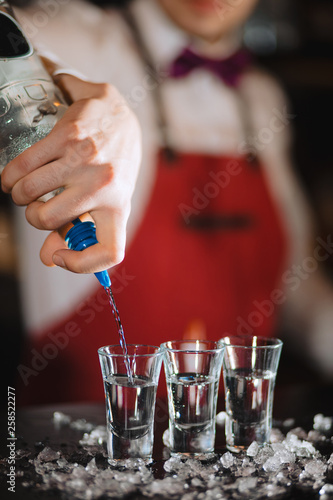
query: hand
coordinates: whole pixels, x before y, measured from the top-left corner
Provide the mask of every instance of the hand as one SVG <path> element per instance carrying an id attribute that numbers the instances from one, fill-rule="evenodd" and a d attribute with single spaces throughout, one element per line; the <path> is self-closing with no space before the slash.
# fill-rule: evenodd
<path id="1" fill-rule="evenodd" d="M 29 148 L 8 164 L 3 171 L 1 178 L 3 192 L 10 193 L 14 202 L 20 206 L 26 206 L 26 218 L 31 225 L 39 229 L 53 231 L 46 239 L 41 249 L 40 256 L 43 263 L 49 266 L 58 265 L 77 273 L 88 273 L 100 271 L 113 266 L 120 262 L 124 255 L 127 220 L 129 216 L 131 199 L 134 189 L 141 158 L 141 140 L 138 122 L 117 90 L 110 85 L 88 83 L 69 75 L 61 75 L 58 84 L 73 103 L 48 136 Z M 88 212 L 96 226 L 96 235 L 99 243 L 81 252 L 76 252 L 68 249 L 58 230 L 76 218 Z M 44 195 L 61 187 L 65 188 L 60 194 L 45 202 L 38 200 Z"/>

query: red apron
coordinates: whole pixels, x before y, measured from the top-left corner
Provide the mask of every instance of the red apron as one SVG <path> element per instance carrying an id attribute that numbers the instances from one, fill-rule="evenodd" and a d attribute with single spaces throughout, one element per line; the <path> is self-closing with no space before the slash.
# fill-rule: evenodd
<path id="1" fill-rule="evenodd" d="M 114 295 L 122 320 L 127 342 L 158 345 L 167 340 L 196 336 L 217 340 L 228 333 L 242 333 L 269 336 L 274 334 L 276 310 L 270 299 L 273 291 L 279 287 L 285 262 L 286 248 L 284 233 L 266 184 L 264 173 L 257 162 L 248 163 L 245 157 L 230 158 L 198 154 L 179 154 L 174 162 L 169 163 L 160 154 L 154 189 L 146 213 L 126 254 L 125 260 L 114 272 L 112 278 Z M 63 338 L 63 347 L 59 344 L 57 355 L 47 361 L 47 366 L 28 375 L 23 401 L 36 402 L 94 400 L 103 399 L 103 388 L 97 354 L 98 347 L 119 342 L 114 320 L 104 290 L 100 287 L 92 297 L 80 304 L 73 315 L 60 322 L 40 340 L 36 350 L 44 357 L 47 344 L 55 344 L 57 338 Z M 25 366 L 31 367 L 33 355 L 30 350 Z"/>

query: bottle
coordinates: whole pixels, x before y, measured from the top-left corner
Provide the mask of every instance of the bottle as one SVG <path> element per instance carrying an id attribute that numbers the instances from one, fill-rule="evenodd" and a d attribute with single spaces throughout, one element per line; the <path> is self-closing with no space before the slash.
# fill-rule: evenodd
<path id="1" fill-rule="evenodd" d="M 7 164 L 26 149 L 49 134 L 52 129 L 64 114 L 67 108 L 66 102 L 60 90 L 55 84 L 29 41 L 25 36 L 15 17 L 12 9 L 6 0 L 0 0 L 0 146 L 0 174 Z M 77 218 L 65 236 L 65 240 L 69 248 L 78 251 L 97 243 L 95 225 L 91 222 L 82 222 Z M 110 287 L 111 283 L 107 270 L 95 274 L 103 287 Z"/>

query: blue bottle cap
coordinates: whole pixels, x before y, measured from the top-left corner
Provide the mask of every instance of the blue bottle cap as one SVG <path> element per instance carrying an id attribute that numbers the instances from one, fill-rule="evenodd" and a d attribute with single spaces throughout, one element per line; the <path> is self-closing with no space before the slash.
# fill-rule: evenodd
<path id="1" fill-rule="evenodd" d="M 65 237 L 65 240 L 68 245 L 68 248 L 77 251 L 81 251 L 97 243 L 98 243 L 96 236 L 96 229 L 94 223 L 90 221 L 83 222 L 79 219 L 75 219 L 73 222 L 74 226 L 68 231 Z M 104 271 L 96 272 L 95 275 L 103 287 L 111 287 L 111 281 L 107 271 L 105 269 Z"/>

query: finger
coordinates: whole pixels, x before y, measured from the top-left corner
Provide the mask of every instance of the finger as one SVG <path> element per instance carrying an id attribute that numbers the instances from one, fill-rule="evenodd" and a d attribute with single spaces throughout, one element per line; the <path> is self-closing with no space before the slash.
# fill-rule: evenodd
<path id="1" fill-rule="evenodd" d="M 57 85 L 67 97 L 70 100 L 74 102 L 87 99 L 96 98 L 109 98 L 109 105 L 118 106 L 120 102 L 124 105 L 125 101 L 123 97 L 115 87 L 109 84 L 101 83 L 102 84 L 88 82 L 72 75 L 64 74 L 59 73 L 53 77 Z"/>
<path id="2" fill-rule="evenodd" d="M 76 273 L 93 273 L 105 270 L 121 262 L 123 258 L 125 245 L 126 225 L 123 218 L 117 214 L 109 212 L 107 216 L 103 210 L 103 214 L 97 216 L 98 221 L 94 216 L 96 222 L 98 243 L 82 251 L 66 250 L 56 250 L 53 256 L 53 262 L 58 265 Z"/>
<path id="3" fill-rule="evenodd" d="M 57 159 L 62 153 L 62 145 L 59 139 L 59 134 L 54 128 L 49 135 L 27 149 L 16 158 L 7 164 L 1 175 L 1 182 L 3 191 L 7 193 L 11 192 L 12 188 L 21 178 L 40 167 Z"/>
<path id="4" fill-rule="evenodd" d="M 68 166 L 73 168 L 81 164 L 84 157 L 86 159 L 95 156 L 98 150 L 101 134 L 96 134 L 92 139 L 89 135 L 89 127 L 87 132 L 80 122 L 80 116 L 84 114 L 85 102 L 73 104 L 66 112 L 62 118 L 54 127 L 48 135 L 28 148 L 6 166 L 1 175 L 2 191 L 9 193 L 20 179 L 43 166 L 59 159 L 63 158 Z"/>
<path id="5" fill-rule="evenodd" d="M 46 266 L 51 267 L 55 266 L 55 263 L 53 261 L 53 254 L 58 250 L 62 250 L 67 248 L 65 241 L 59 234 L 57 231 L 53 231 L 46 238 L 40 251 L 40 256 L 41 260 Z"/>
<path id="6" fill-rule="evenodd" d="M 34 227 L 41 230 L 55 230 L 63 226 L 88 211 L 85 207 L 88 206 L 90 209 L 90 203 L 86 202 L 90 195 L 83 196 L 78 186 L 75 188 L 66 189 L 56 196 L 45 202 L 43 201 L 34 201 L 27 206 L 25 214 L 27 221 Z"/>
<path id="7" fill-rule="evenodd" d="M 95 222 L 96 228 L 96 238 L 103 246 L 109 250 L 109 257 L 110 261 L 109 266 L 110 267 L 119 263 L 123 260 L 125 251 L 126 241 L 126 230 L 127 222 L 130 212 L 131 206 L 129 204 L 120 211 L 110 210 L 95 210 L 90 213 Z"/>
<path id="8" fill-rule="evenodd" d="M 38 171 L 31 172 L 23 178 L 18 180 L 12 189 L 11 195 L 14 202 L 17 206 L 24 206 L 29 204 L 47 194 L 57 190 L 61 186 L 65 185 L 68 169 L 63 161 L 57 160 L 39 168 Z"/>
<path id="9" fill-rule="evenodd" d="M 76 170 L 75 175 L 76 182 L 71 182 L 71 175 L 65 181 L 72 184 L 56 196 L 42 204 L 41 201 L 31 202 L 26 209 L 26 217 L 29 223 L 38 229 L 49 230 L 57 229 L 72 220 L 87 212 L 100 207 L 108 205 L 110 209 L 125 204 L 123 200 L 124 196 L 121 191 L 114 178 L 114 170 L 112 166 L 107 164 L 103 165 L 96 165 L 94 169 L 87 169 L 83 167 Z M 114 185 L 111 193 L 110 185 L 112 181 Z"/>

